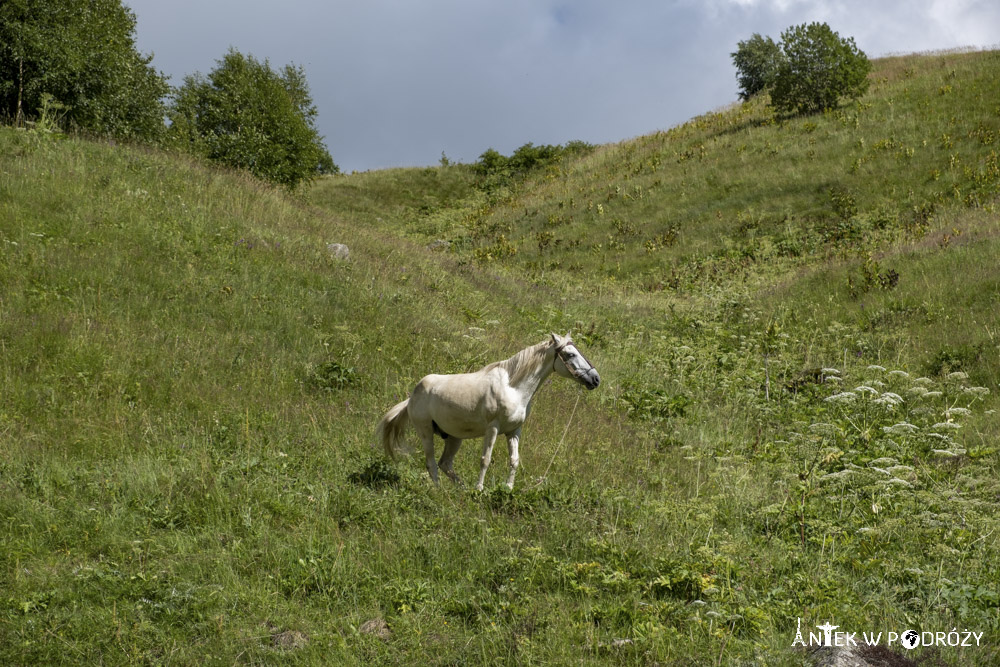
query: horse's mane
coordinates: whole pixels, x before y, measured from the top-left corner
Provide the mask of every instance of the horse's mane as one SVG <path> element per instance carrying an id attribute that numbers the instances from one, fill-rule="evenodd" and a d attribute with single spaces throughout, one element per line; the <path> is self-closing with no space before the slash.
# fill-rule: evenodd
<path id="1" fill-rule="evenodd" d="M 497 367 L 502 367 L 508 374 L 511 385 L 516 385 L 537 368 L 536 359 L 545 355 L 551 345 L 551 341 L 547 340 L 541 343 L 525 348 L 506 360 L 494 362 L 484 367 L 482 371 L 487 371 Z"/>

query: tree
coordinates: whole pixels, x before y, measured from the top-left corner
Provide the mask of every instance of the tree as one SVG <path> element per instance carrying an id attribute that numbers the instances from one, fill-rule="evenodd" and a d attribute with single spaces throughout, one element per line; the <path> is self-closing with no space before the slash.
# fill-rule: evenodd
<path id="1" fill-rule="evenodd" d="M 730 55 L 737 70 L 737 78 L 740 88 L 739 97 L 745 101 L 773 85 L 782 56 L 781 49 L 770 37 L 764 37 L 756 33 L 748 40 L 739 42 L 737 51 Z"/>
<path id="2" fill-rule="evenodd" d="M 164 98 L 170 89 L 165 77 L 151 66 L 152 57 L 141 55 L 136 49 L 134 38 L 136 20 L 133 12 L 118 0 L 3 0 L 0 4 L 0 113 L 17 123 L 37 117 L 48 95 L 65 110 L 64 121 L 69 127 L 98 134 L 149 140 L 159 137 L 164 131 Z"/>
<path id="3" fill-rule="evenodd" d="M 273 70 L 267 60 L 262 62 L 231 49 L 207 77 L 197 74 L 186 77 L 183 84 L 175 93 L 169 110 L 170 132 L 173 141 L 187 149 L 227 165 L 248 170 L 259 177 L 291 188 L 322 173 L 339 172 L 315 127 L 317 111 L 311 98 L 303 69 L 292 65 L 285 66 L 280 73 Z"/>
<path id="4" fill-rule="evenodd" d="M 859 97 L 867 91 L 871 64 L 866 55 L 858 49 L 852 38 L 842 38 L 826 24 L 816 22 L 792 27 L 782 33 L 782 55 L 771 93 L 771 100 L 776 109 L 787 112 L 809 113 L 834 108 L 842 96 Z"/>

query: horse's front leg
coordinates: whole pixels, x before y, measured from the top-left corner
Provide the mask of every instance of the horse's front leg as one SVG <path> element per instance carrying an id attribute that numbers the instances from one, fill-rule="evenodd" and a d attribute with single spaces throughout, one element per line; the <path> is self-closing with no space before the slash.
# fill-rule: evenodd
<path id="1" fill-rule="evenodd" d="M 519 428 L 515 431 L 507 435 L 508 446 L 509 450 L 509 473 L 507 481 L 507 487 L 512 490 L 514 485 L 514 481 L 519 463 L 519 455 L 518 448 L 521 429 Z"/>
<path id="2" fill-rule="evenodd" d="M 492 452 L 498 433 L 498 427 L 495 425 L 489 425 L 485 433 L 483 441 L 483 453 L 481 461 L 481 468 L 476 488 L 477 492 L 483 490 L 486 472 L 491 460 Z"/>

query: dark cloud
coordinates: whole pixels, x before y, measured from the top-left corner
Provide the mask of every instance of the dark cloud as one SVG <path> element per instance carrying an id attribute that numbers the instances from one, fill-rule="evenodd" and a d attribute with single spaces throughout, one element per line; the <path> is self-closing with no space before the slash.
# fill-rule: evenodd
<path id="1" fill-rule="evenodd" d="M 777 38 L 785 27 L 809 21 L 825 21 L 871 55 L 994 44 L 1000 22 L 1000 4 L 992 0 L 829 0 L 821 3 L 796 0 L 579 0 L 558 2 L 553 0 L 366 0 L 362 1 L 292 0 L 277 4 L 271 0 L 124 0 L 136 12 L 139 49 L 154 53 L 154 64 L 179 84 L 186 74 L 210 71 L 230 46 L 279 66 L 292 62 L 304 66 L 320 114 L 318 123 L 336 162 L 346 170 L 435 163 L 443 152 L 452 160 L 473 161 L 490 146 L 506 153 L 524 143 L 563 143 L 576 138 L 595 143 L 615 141 L 673 126 L 691 117 L 735 101 L 737 87 L 729 55 L 738 41 L 758 32 Z"/>

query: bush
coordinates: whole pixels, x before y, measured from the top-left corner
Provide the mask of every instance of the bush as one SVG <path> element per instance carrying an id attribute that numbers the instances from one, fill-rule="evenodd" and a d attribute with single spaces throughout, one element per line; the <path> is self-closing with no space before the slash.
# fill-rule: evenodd
<path id="1" fill-rule="evenodd" d="M 0 3 L 0 115 L 19 123 L 40 117 L 45 99 L 51 108 L 59 108 L 66 127 L 104 135 L 147 140 L 159 138 L 164 131 L 164 98 L 170 90 L 165 78 L 150 65 L 151 57 L 139 54 L 133 42 L 136 20 L 132 11 L 117 0 L 8 0 Z"/>
<path id="2" fill-rule="evenodd" d="M 866 55 L 858 49 L 852 38 L 842 38 L 825 23 L 811 23 L 789 28 L 782 35 L 782 55 L 775 77 L 771 97 L 772 105 L 780 111 L 788 112 L 809 113 L 834 108 L 842 96 L 859 97 L 867 91 L 871 64 Z"/>
<path id="3" fill-rule="evenodd" d="M 177 145 L 226 165 L 247 170 L 259 177 L 291 188 L 322 173 L 338 172 L 315 126 L 316 109 L 312 102 L 303 68 L 288 65 L 280 73 L 273 71 L 266 59 L 263 63 L 234 49 L 229 51 L 207 77 L 197 74 L 188 77 L 176 92 L 170 108 L 170 135 Z"/>
<path id="4" fill-rule="evenodd" d="M 781 48 L 769 37 L 764 37 L 756 33 L 748 40 L 739 42 L 737 51 L 730 55 L 737 70 L 737 77 L 740 87 L 739 97 L 745 101 L 773 85 L 781 59 Z"/>
<path id="5" fill-rule="evenodd" d="M 543 145 L 537 146 L 530 142 L 523 145 L 517 149 L 508 157 L 491 148 L 484 152 L 473 166 L 475 172 L 479 178 L 479 188 L 488 191 L 493 191 L 501 187 L 508 187 L 525 178 L 535 172 L 560 163 L 565 159 L 570 159 L 590 154 L 594 149 L 594 145 L 581 141 L 571 141 L 563 145 Z"/>

